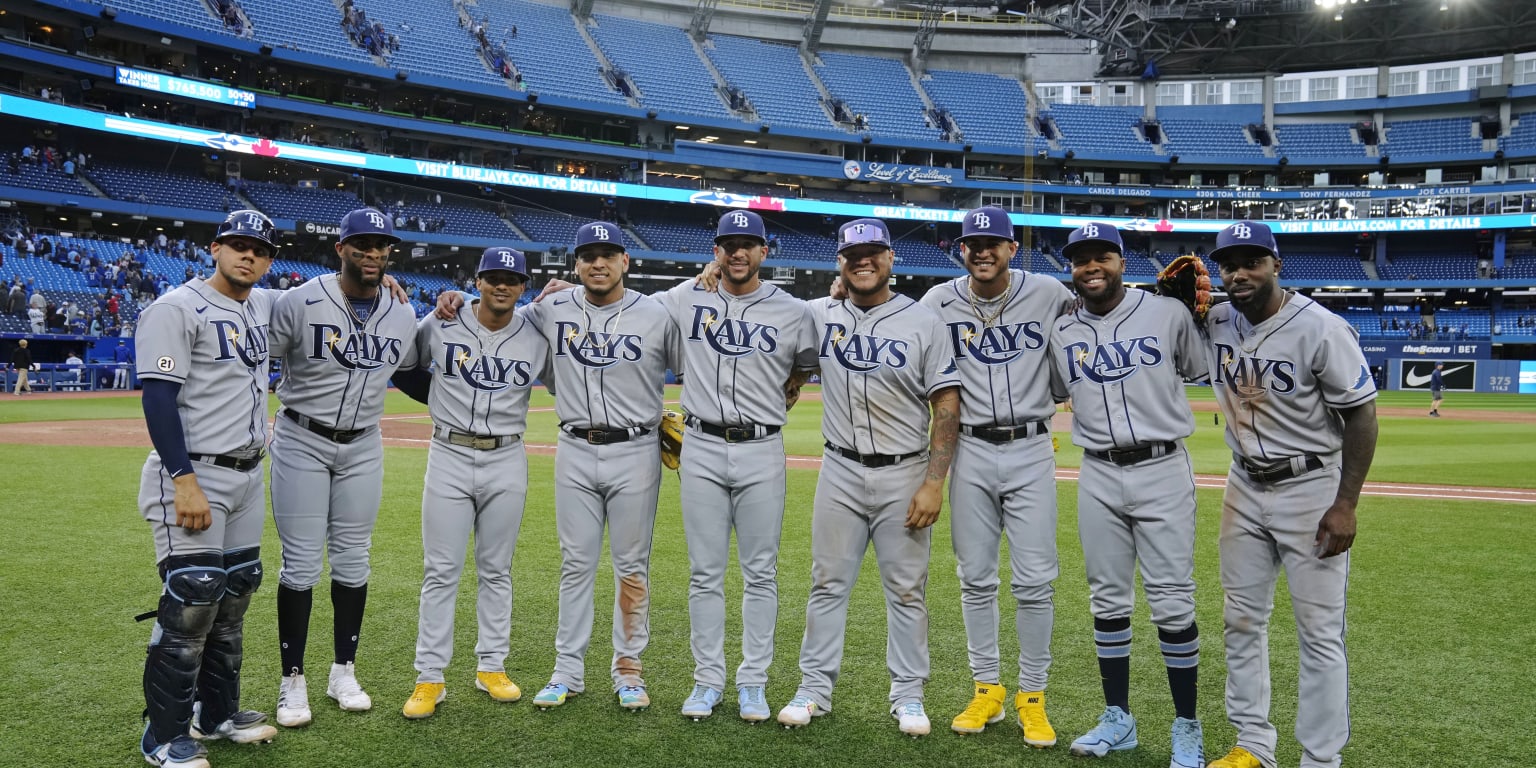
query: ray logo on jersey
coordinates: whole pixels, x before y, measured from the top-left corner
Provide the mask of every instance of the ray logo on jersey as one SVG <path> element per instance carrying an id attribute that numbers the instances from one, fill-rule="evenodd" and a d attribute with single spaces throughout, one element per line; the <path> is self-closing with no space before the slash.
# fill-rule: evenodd
<path id="1" fill-rule="evenodd" d="M 440 363 L 445 378 L 460 378 L 474 389 L 491 392 L 504 390 L 510 387 L 526 388 L 532 382 L 531 366 L 527 361 L 484 355 L 476 356 L 473 349 L 467 344 L 444 341 L 444 355 Z"/>
<path id="2" fill-rule="evenodd" d="M 242 325 L 231 320 L 210 320 L 210 325 L 214 328 L 215 336 L 219 339 L 220 351 L 215 361 L 224 362 L 237 359 L 248 368 L 254 369 L 266 362 L 268 358 L 268 325 L 262 325 L 245 327 L 245 331 L 241 333 Z"/>
<path id="3" fill-rule="evenodd" d="M 557 333 L 556 357 L 569 357 L 582 366 L 597 369 L 604 369 L 622 362 L 637 362 L 643 357 L 642 338 L 637 335 L 585 331 L 575 322 L 561 321 L 556 323 Z"/>
<path id="4" fill-rule="evenodd" d="M 843 324 L 828 322 L 825 326 L 819 353 L 821 359 L 834 359 L 840 367 L 853 372 L 868 373 L 885 366 L 895 369 L 905 368 L 908 361 L 907 350 L 908 342 L 865 334 L 850 334 Z"/>
<path id="5" fill-rule="evenodd" d="M 312 345 L 309 358 L 318 361 L 323 361 L 329 358 L 348 370 L 376 370 L 386 365 L 395 366 L 400 362 L 402 340 L 358 331 L 345 333 L 337 326 L 324 323 L 310 323 Z"/>
<path id="6" fill-rule="evenodd" d="M 715 352 L 726 357 L 742 357 L 759 351 L 771 355 L 777 348 L 778 327 L 720 316 L 714 307 L 695 305 L 688 342 L 704 342 Z"/>
<path id="7" fill-rule="evenodd" d="M 1075 342 L 1066 346 L 1062 352 L 1066 357 L 1071 383 L 1084 379 L 1100 385 L 1121 381 L 1135 374 L 1143 367 L 1153 368 L 1161 364 L 1165 357 L 1159 346 L 1158 337 L 1146 336 L 1114 341 L 1094 346 L 1084 342 Z"/>
<path id="8" fill-rule="evenodd" d="M 1291 394 L 1297 389 L 1296 365 L 1293 361 L 1268 359 L 1240 354 L 1229 344 L 1215 343 L 1216 365 L 1213 385 L 1226 385 L 1245 400 L 1261 396 L 1266 392 L 1281 395 Z"/>
<path id="9" fill-rule="evenodd" d="M 1040 349 L 1045 343 L 1045 336 L 1040 322 L 1036 321 L 1008 325 L 988 326 L 978 329 L 975 323 L 967 321 L 947 323 L 950 332 L 955 358 L 968 356 L 985 365 L 1004 365 L 1018 358 L 1023 352 Z"/>

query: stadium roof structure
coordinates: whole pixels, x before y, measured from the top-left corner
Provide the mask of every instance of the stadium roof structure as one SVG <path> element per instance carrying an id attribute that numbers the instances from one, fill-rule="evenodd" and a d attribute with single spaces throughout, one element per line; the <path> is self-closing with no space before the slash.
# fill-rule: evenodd
<path id="1" fill-rule="evenodd" d="M 1449 59 L 1494 56 L 1529 48 L 1536 37 L 1536 3 L 1529 0 L 1073 0 L 1066 2 L 1015 0 L 970 3 L 949 1 L 945 6 L 992 7 L 1102 44 L 1101 76 L 1117 76 L 1268 73 L 1423 63 Z"/>

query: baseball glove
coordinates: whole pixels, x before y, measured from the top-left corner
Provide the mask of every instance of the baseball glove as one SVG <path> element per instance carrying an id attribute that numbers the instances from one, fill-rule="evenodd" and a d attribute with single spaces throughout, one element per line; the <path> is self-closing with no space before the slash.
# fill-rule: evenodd
<path id="1" fill-rule="evenodd" d="M 663 416 L 659 426 L 659 434 L 661 446 L 661 462 L 667 469 L 678 470 L 684 430 L 684 415 L 678 411 L 668 409 L 663 411 Z"/>
<path id="2" fill-rule="evenodd" d="M 1203 325 L 1212 302 L 1212 283 L 1207 269 L 1202 259 L 1194 255 L 1184 255 L 1176 258 L 1161 271 L 1157 278 L 1157 295 L 1176 297 L 1188 307 L 1197 323 Z"/>

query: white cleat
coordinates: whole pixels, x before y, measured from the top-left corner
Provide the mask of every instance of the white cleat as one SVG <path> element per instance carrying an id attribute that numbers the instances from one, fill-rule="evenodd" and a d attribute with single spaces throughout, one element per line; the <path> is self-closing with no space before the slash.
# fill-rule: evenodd
<path id="1" fill-rule="evenodd" d="M 277 734 L 277 728 L 267 723 L 267 716 L 263 713 L 251 710 L 238 712 L 205 734 L 199 727 L 201 703 L 196 701 L 189 735 L 194 739 L 206 741 L 227 740 L 237 744 L 270 743 Z"/>
<path id="2" fill-rule="evenodd" d="M 892 716 L 897 719 L 901 733 L 916 738 L 928 735 L 931 730 L 931 724 L 920 701 L 911 701 L 898 707 L 892 711 Z"/>
<path id="3" fill-rule="evenodd" d="M 295 671 L 281 679 L 278 701 L 275 713 L 275 717 L 279 725 L 286 727 L 302 727 L 313 721 L 307 693 L 307 684 L 304 676 Z"/>
<path id="4" fill-rule="evenodd" d="M 327 696 L 337 701 L 342 710 L 357 712 L 371 710 L 371 699 L 361 687 L 356 678 L 354 664 L 349 662 L 345 664 L 332 664 L 327 687 Z"/>
<path id="5" fill-rule="evenodd" d="M 826 713 L 814 700 L 807 696 L 797 695 L 786 704 L 780 711 L 777 717 L 778 722 L 787 729 L 804 727 L 810 723 L 813 718 L 822 716 Z"/>

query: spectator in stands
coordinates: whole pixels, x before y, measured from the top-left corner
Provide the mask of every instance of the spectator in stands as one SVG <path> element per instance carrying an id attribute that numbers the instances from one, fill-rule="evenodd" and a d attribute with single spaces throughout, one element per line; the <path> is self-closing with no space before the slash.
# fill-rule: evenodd
<path id="1" fill-rule="evenodd" d="M 45 332 L 46 328 L 46 314 L 44 309 L 32 305 L 27 311 L 27 315 L 32 333 L 37 334 L 41 334 Z"/>
<path id="2" fill-rule="evenodd" d="M 25 315 L 27 297 L 19 281 L 13 281 L 8 294 L 5 311 L 6 315 L 19 316 Z"/>
<path id="3" fill-rule="evenodd" d="M 76 167 L 74 161 L 66 157 L 63 162 L 62 169 L 65 175 L 73 177 L 76 172 Z"/>
<path id="4" fill-rule="evenodd" d="M 126 344 L 126 340 L 120 338 L 113 352 L 114 372 L 112 388 L 117 389 L 127 389 L 130 384 L 130 370 L 134 362 L 133 354 Z"/>
<path id="5" fill-rule="evenodd" d="M 34 290 L 31 294 L 28 301 L 30 307 L 42 310 L 46 310 L 50 303 L 45 295 L 39 290 Z M 28 283 L 31 284 L 31 279 L 29 278 Z"/>
<path id="6" fill-rule="evenodd" d="M 9 174 L 14 176 L 20 174 L 20 162 L 19 157 L 15 154 L 8 154 L 7 157 Z"/>
<path id="7" fill-rule="evenodd" d="M 30 144 L 23 147 L 21 154 L 21 161 L 30 164 L 36 164 L 37 160 L 36 151 L 33 145 Z"/>

